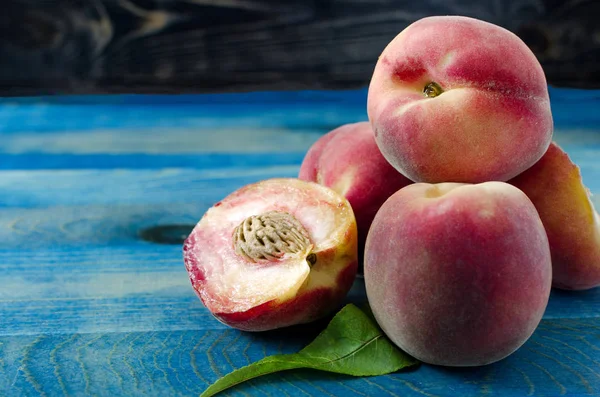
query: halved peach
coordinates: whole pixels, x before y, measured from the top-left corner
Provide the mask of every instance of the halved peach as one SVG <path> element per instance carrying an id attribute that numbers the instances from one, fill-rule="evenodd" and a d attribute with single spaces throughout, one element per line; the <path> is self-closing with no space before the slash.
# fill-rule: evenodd
<path id="1" fill-rule="evenodd" d="M 348 201 L 333 190 L 315 183 L 292 178 L 275 178 L 248 185 L 234 192 L 208 210 L 184 243 L 184 260 L 193 288 L 208 310 L 220 321 L 235 328 L 251 331 L 260 331 L 313 321 L 335 310 L 349 291 L 357 272 L 357 233 L 355 217 Z"/>

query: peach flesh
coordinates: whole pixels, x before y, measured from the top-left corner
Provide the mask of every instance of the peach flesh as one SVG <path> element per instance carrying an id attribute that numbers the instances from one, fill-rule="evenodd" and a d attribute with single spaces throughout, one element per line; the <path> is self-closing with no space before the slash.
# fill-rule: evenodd
<path id="1" fill-rule="evenodd" d="M 207 211 L 183 244 L 184 260 L 193 287 L 205 307 L 219 320 L 225 324 L 245 331 L 263 331 L 313 321 L 328 314 L 340 305 L 353 283 L 357 269 L 356 223 L 351 207 L 346 199 L 327 187 L 293 178 L 275 178 L 248 185 L 232 193 Z"/>
<path id="2" fill-rule="evenodd" d="M 548 240 L 536 210 L 524 193 L 504 182 L 488 182 L 476 185 L 449 183 L 434 185 L 419 183 L 405 187 L 390 197 L 377 213 L 367 238 L 364 275 L 368 299 L 376 319 L 389 338 L 401 348 L 423 362 L 451 366 L 473 366 L 489 364 L 507 356 L 520 347 L 531 335 L 541 320 L 548 301 L 552 274 Z"/>
<path id="3" fill-rule="evenodd" d="M 553 274 L 553 287 L 570 290 L 582 290 L 600 286 L 600 219 L 590 199 L 590 195 L 583 183 L 579 167 L 573 163 L 567 154 L 557 144 L 553 142 L 544 156 L 533 166 L 509 182 L 523 191 L 532 201 L 539 213 L 549 239 L 552 258 Z"/>
<path id="4" fill-rule="evenodd" d="M 374 136 L 370 123 L 366 122 L 359 122 L 341 126 L 325 134 L 311 146 L 304 159 L 299 172 L 299 179 L 316 182 L 331 188 L 348 199 L 353 209 L 357 221 L 358 233 L 359 258 L 362 258 L 367 234 L 375 214 L 388 197 L 401 188 L 413 183 L 397 171 L 385 160 L 375 142 Z"/>
<path id="5" fill-rule="evenodd" d="M 471 18 L 455 16 L 423 18 L 410 25 L 391 41 L 382 53 L 377 63 L 369 87 L 367 107 L 378 145 L 385 158 L 404 175 L 416 182 L 463 182 L 506 181 L 533 165 L 545 152 L 552 138 L 553 126 L 546 80 L 542 68 L 532 52 L 517 36 L 501 27 Z"/>

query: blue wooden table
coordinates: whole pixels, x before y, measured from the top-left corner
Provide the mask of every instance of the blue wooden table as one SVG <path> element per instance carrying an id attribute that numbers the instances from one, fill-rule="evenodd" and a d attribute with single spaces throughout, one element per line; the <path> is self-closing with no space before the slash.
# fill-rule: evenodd
<path id="1" fill-rule="evenodd" d="M 179 240 L 212 204 L 244 184 L 275 176 L 295 176 L 305 151 L 321 134 L 341 124 L 365 119 L 366 90 L 343 92 L 295 92 L 189 96 L 130 96 L 3 99 L 0 105 L 0 396 L 195 396 L 218 377 L 270 354 L 297 351 L 317 334 L 325 322 L 257 335 L 230 329 L 214 320 L 196 297 L 185 273 Z M 576 293 L 554 291 L 542 323 L 531 339 L 513 355 L 498 363 L 480 368 L 452 369 L 423 365 L 417 369 L 380 377 L 354 378 L 307 371 L 288 372 L 261 378 L 231 390 L 228 395 L 243 396 L 560 396 L 600 395 L 600 289 Z M 581 167 L 585 184 L 595 193 L 600 194 L 600 92 L 554 89 L 550 90 L 558 141 Z M 348 301 L 365 303 L 362 279 L 357 280 Z M 599 194 L 593 198 L 597 209 L 600 205 Z"/>

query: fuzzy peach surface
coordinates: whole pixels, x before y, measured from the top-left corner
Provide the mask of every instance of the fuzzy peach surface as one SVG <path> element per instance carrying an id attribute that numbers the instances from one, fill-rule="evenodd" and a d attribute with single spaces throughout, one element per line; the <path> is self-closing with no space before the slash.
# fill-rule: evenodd
<path id="1" fill-rule="evenodd" d="M 591 201 L 589 192 L 583 184 L 580 169 L 558 145 L 553 142 L 544 156 L 532 167 L 509 182 L 525 192 L 536 206 L 547 233 L 551 248 L 553 271 L 553 285 L 558 288 L 572 290 L 581 290 L 600 286 L 600 221 Z"/>
<path id="2" fill-rule="evenodd" d="M 541 319 L 548 301 L 551 284 L 551 267 L 548 240 L 536 210 L 524 193 L 508 184 L 500 182 L 488 182 L 479 185 L 443 184 L 435 185 L 419 183 L 405 187 L 388 199 L 376 216 L 367 239 L 364 274 L 368 299 L 378 322 L 387 335 L 401 348 L 421 361 L 438 365 L 461 366 L 484 365 L 501 359 L 512 353 L 530 337 Z"/>
<path id="3" fill-rule="evenodd" d="M 352 285 L 357 269 L 356 223 L 351 207 L 346 199 L 332 190 L 321 185 L 292 178 L 274 178 L 245 186 L 232 193 L 207 211 L 184 243 L 184 260 L 193 287 L 202 302 L 216 318 L 228 325 L 248 331 L 258 331 L 282 327 L 314 320 L 332 311 L 340 304 Z M 305 251 L 297 255 L 286 254 L 278 260 L 251 262 L 237 254 L 233 245 L 233 231 L 246 217 L 263 214 L 268 211 L 282 211 L 292 215 L 305 227 L 312 245 Z M 310 254 L 316 255 L 316 262 L 311 266 L 305 258 Z"/>
<path id="4" fill-rule="evenodd" d="M 491 180 L 506 181 L 533 165 L 544 153 L 552 139 L 553 125 L 545 74 L 531 50 L 516 35 L 501 27 L 467 17 L 449 16 L 424 18 L 412 24 L 393 39 L 383 51 L 376 65 L 369 88 L 367 109 L 379 147 L 387 160 L 408 178 L 420 182 L 481 182 Z M 439 84 L 444 92 L 435 97 L 426 97 L 423 93 L 424 86 L 431 82 Z"/>
<path id="5" fill-rule="evenodd" d="M 368 231 L 375 214 L 388 197 L 401 188 L 412 183 L 389 164 L 380 151 L 375 142 L 374 135 L 370 123 L 366 122 L 359 122 L 341 126 L 325 134 L 313 144 L 307 153 L 302 163 L 298 177 L 303 180 L 313 181 L 331 188 L 347 198 L 353 209 L 356 218 L 358 230 L 359 253 L 362 253 Z"/>

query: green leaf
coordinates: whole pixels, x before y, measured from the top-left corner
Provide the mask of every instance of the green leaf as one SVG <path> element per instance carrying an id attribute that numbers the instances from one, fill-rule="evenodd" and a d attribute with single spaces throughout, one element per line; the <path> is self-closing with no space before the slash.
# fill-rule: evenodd
<path id="1" fill-rule="evenodd" d="M 325 371 L 355 376 L 371 376 L 388 374 L 410 366 L 417 365 L 418 361 L 397 348 L 383 333 L 374 320 L 352 304 L 348 304 L 335 315 L 325 330 L 320 333 L 315 340 L 299 352 L 294 354 L 278 355 L 270 356 L 244 367 L 238 369 L 219 379 L 205 390 L 200 397 L 208 397 L 248 380 L 264 375 L 285 370 L 305 368 Z"/>

